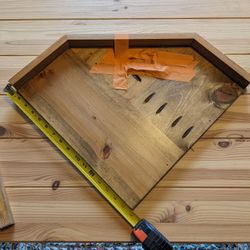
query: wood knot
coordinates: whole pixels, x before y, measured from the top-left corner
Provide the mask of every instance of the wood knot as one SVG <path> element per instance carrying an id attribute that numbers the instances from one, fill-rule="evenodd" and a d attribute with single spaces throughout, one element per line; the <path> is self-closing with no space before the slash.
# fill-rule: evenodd
<path id="1" fill-rule="evenodd" d="M 215 105 L 226 104 L 230 104 L 238 97 L 238 93 L 237 93 L 236 89 L 229 85 L 225 85 L 221 87 L 220 87 L 213 92 L 211 96 L 211 98 Z"/>
<path id="2" fill-rule="evenodd" d="M 187 212 L 190 212 L 191 210 L 191 206 L 190 205 L 186 205 L 185 209 L 186 209 Z"/>
<path id="3" fill-rule="evenodd" d="M 52 186 L 52 190 L 57 190 L 58 189 L 60 185 L 60 181 L 58 180 L 57 180 L 53 182 Z"/>
<path id="4" fill-rule="evenodd" d="M 218 146 L 222 148 L 226 148 L 230 146 L 230 142 L 228 141 L 219 141 L 218 144 Z"/>
<path id="5" fill-rule="evenodd" d="M 176 220 L 176 215 L 174 214 L 170 215 L 166 218 L 167 219 L 160 221 L 164 223 L 166 222 L 167 223 L 174 223 Z"/>
<path id="6" fill-rule="evenodd" d="M 103 160 L 104 159 L 108 159 L 111 153 L 111 146 L 107 144 L 105 144 L 104 148 L 103 146 L 102 155 Z"/>
<path id="7" fill-rule="evenodd" d="M 0 126 L 0 136 L 2 136 L 6 133 L 6 129 L 4 127 Z"/>

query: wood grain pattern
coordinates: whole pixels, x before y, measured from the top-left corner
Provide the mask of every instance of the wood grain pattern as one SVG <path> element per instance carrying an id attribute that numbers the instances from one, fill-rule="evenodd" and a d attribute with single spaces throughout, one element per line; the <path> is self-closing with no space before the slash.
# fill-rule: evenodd
<path id="1" fill-rule="evenodd" d="M 71 241 L 77 240 L 106 241 L 112 240 L 115 231 L 116 241 L 130 240 L 129 227 L 97 193 L 91 188 L 60 188 L 56 190 L 52 190 L 47 188 L 10 188 L 7 192 L 16 215 L 16 226 L 1 234 L 1 240 L 22 240 L 69 241 L 71 236 Z M 175 188 L 166 188 L 165 190 L 159 189 L 155 189 L 136 210 L 139 215 L 145 217 L 159 227 L 168 238 L 173 241 L 182 239 L 179 235 L 173 234 L 173 231 L 179 228 L 186 229 L 190 226 L 191 233 L 196 231 L 195 239 L 198 241 L 202 238 L 211 241 L 218 239 L 213 232 L 215 230 L 211 225 L 220 225 L 217 229 L 225 238 L 231 236 L 231 240 L 240 241 L 248 239 L 247 234 L 232 235 L 232 227 L 238 230 L 245 230 L 249 228 L 248 221 L 250 211 L 249 206 L 250 201 L 249 189 L 198 189 L 188 188 L 184 190 Z M 96 230 L 89 230 L 89 228 L 98 228 L 97 233 L 92 233 Z M 191 234 L 186 237 L 190 240 Z M 110 230 L 104 229 L 110 226 Z M 198 227 L 202 229 L 198 233 Z M 60 220 L 63 215 L 64 221 Z M 79 221 L 85 221 L 81 224 Z M 32 227 L 32 231 L 28 230 Z M 207 233 L 205 237 L 205 230 Z"/>
<path id="2" fill-rule="evenodd" d="M 148 121 L 124 99 L 120 98 L 108 85 L 106 88 L 106 94 L 96 83 L 96 79 L 91 77 L 86 68 L 81 62 L 77 62 L 73 52 L 69 50 L 60 56 L 41 73 L 36 77 L 21 88 L 20 91 L 23 95 L 52 125 L 92 166 L 128 204 L 133 208 L 141 199 L 156 183 L 162 176 L 177 160 L 184 152 L 170 140 L 159 130 Z M 110 89 L 114 99 L 107 94 Z M 67 99 L 64 98 L 68 95 Z"/>
<path id="3" fill-rule="evenodd" d="M 222 110 L 215 107 L 210 100 L 210 96 L 214 89 L 224 85 L 231 84 L 231 80 L 205 60 L 200 55 L 190 48 L 169 48 L 168 51 L 191 54 L 200 62 L 196 70 L 197 75 L 192 81 L 192 85 L 167 81 L 165 85 L 161 80 L 142 77 L 141 85 L 131 77 L 129 80 L 129 88 L 126 92 L 122 91 L 117 92 L 132 103 L 144 116 L 162 131 L 175 143 L 184 150 L 188 149 L 216 118 L 221 115 Z M 104 52 L 99 49 L 72 49 L 81 58 L 83 63 L 90 69 Z M 103 77 L 97 76 L 96 79 L 97 84 L 102 88 Z M 185 132 L 192 128 L 192 134 L 184 138 Z M 108 83 L 113 79 L 109 76 L 103 76 Z M 162 105 L 166 105 L 164 109 L 159 113 L 156 112 Z M 206 117 L 202 116 L 206 112 Z"/>
<path id="4" fill-rule="evenodd" d="M 250 53 L 250 19 L 221 19 L 217 20 L 211 19 L 185 19 L 185 21 L 179 19 L 161 20 L 157 19 L 139 20 L 136 21 L 127 19 L 129 20 L 46 20 L 0 21 L 0 55 L 37 55 L 41 53 L 46 49 L 54 42 L 62 36 L 66 34 L 110 34 L 119 32 L 122 33 L 147 33 L 151 34 L 156 33 L 184 33 L 197 33 L 206 39 L 217 48 L 224 53 L 246 53 Z M 157 31 L 155 30 L 157 26 Z"/>
<path id="5" fill-rule="evenodd" d="M 56 40 L 66 33 L 114 33 L 118 32 L 135 33 L 197 32 L 231 58 L 249 71 L 250 31 L 249 6 L 249 1 L 186 1 L 181 1 L 181 8 L 178 1 L 164 1 L 150 2 L 146 0 L 137 3 L 126 0 L 112 2 L 103 8 L 104 2 L 89 1 L 73 2 L 62 1 L 55 5 L 58 0 L 33 2 L 25 1 L 19 2 L 15 0 L 7 1 L 2 0 L 0 12 L 0 54 L 8 57 L 0 57 L 0 88 L 4 87 L 8 79 L 28 62 L 28 58 L 39 54 Z M 249 203 L 249 163 L 250 113 L 248 96 L 243 96 L 220 118 L 204 136 L 209 139 L 199 141 L 192 150 L 178 164 L 159 184 L 159 188 L 166 196 L 163 203 L 147 203 L 148 208 L 142 208 L 144 212 L 155 221 L 173 212 L 172 208 L 178 206 L 178 221 L 183 210 L 183 223 L 156 222 L 155 226 L 171 240 L 181 242 L 250 242 L 250 232 L 249 219 L 245 217 L 250 213 L 245 204 Z M 69 201 L 65 192 L 61 192 L 61 187 L 72 187 L 70 194 L 74 194 L 75 187 L 87 185 L 50 145 L 44 140 L 28 140 L 24 138 L 41 138 L 30 124 L 13 109 L 11 103 L 5 102 L 0 95 L 0 126 L 6 128 L 3 138 L 17 137 L 25 139 L 15 140 L 0 139 L 0 167 L 3 171 L 7 192 L 11 199 L 14 215 L 20 218 L 15 226 L 0 233 L 0 240 L 30 240 L 107 241 L 131 240 L 130 235 L 131 230 L 123 220 L 113 212 L 97 194 L 88 190 L 82 195 Z M 64 214 L 70 219 L 67 207 L 72 209 L 86 219 L 72 223 L 63 223 Z M 55 207 L 61 211 L 61 219 L 55 223 L 41 223 L 40 215 L 44 219 L 44 210 L 50 219 L 55 213 Z M 34 201 L 26 199 L 34 192 L 33 186 L 37 187 L 35 194 L 40 193 L 41 200 L 40 204 L 43 209 L 39 209 Z M 52 183 L 58 180 L 62 180 L 59 189 L 60 195 L 52 195 Z M 26 222 L 25 208 L 40 223 Z M 186 205 L 187 198 L 182 196 L 187 196 L 191 205 L 190 213 L 184 211 L 180 198 Z M 35 20 L 26 18 L 58 18 L 62 20 Z M 57 200 L 65 206 L 64 210 L 56 205 Z M 178 188 L 178 194 L 166 186 Z M 98 16 L 103 18 L 89 20 L 84 18 L 93 18 Z M 89 223 L 88 214 L 94 215 Z M 47 187 L 47 191 L 39 192 L 43 187 Z M 88 200 L 86 207 L 81 200 Z M 128 17 L 145 18 L 134 20 Z M 20 202 L 19 195 L 26 201 Z M 158 199 L 156 194 L 151 200 Z M 224 187 L 230 187 L 226 193 Z M 239 138 L 234 140 L 226 137 Z M 150 19 L 153 15 L 157 19 Z M 72 20 L 65 20 L 71 16 Z M 84 215 L 80 214 L 79 207 Z M 208 187 L 213 188 L 207 192 Z M 192 191 L 187 192 L 193 186 Z M 89 198 L 83 198 L 86 194 Z M 28 160 L 32 153 L 33 157 Z M 31 211 L 34 205 L 35 210 Z"/>
<path id="6" fill-rule="evenodd" d="M 29 241 L 65 241 L 69 242 L 76 241 L 89 241 L 87 242 L 100 241 L 104 242 L 107 241 L 134 241 L 131 238 L 131 230 L 124 221 L 118 218 L 115 222 L 111 221 L 109 217 L 106 221 L 94 217 L 91 223 L 86 222 L 82 223 L 81 222 L 64 224 L 60 222 L 48 224 L 49 223 L 29 223 L 21 222 L 15 225 L 16 226 L 1 233 L 1 239 L 8 241 L 14 240 Z M 196 223 L 192 224 L 172 223 L 156 223 L 155 225 L 167 238 L 173 242 L 198 242 L 202 243 L 207 242 L 220 242 L 249 242 L 249 233 L 250 229 L 249 225 L 243 224 L 223 224 L 219 223 L 215 224 L 208 224 Z M 107 230 L 107 225 L 111 229 Z"/>
<path id="7" fill-rule="evenodd" d="M 22 56 L 18 57 L 14 56 L 0 56 L 0 72 L 1 92 L 3 87 L 4 89 L 4 84 L 6 84 L 9 79 L 21 69 L 35 58 L 36 57 L 28 56 Z"/>
<path id="8" fill-rule="evenodd" d="M 244 95 L 239 97 L 237 101 L 216 121 L 202 137 L 203 138 L 235 138 L 242 139 L 250 137 L 250 115 L 249 117 L 250 109 L 249 111 L 250 103 L 250 95 Z M 32 124 L 11 102 L 8 98 L 4 96 L 0 96 L 0 104 L 1 108 L 0 119 L 0 138 L 44 138 L 43 134 L 38 132 L 38 130 Z"/>
<path id="9" fill-rule="evenodd" d="M 250 73 L 250 55 L 228 55 L 228 57 L 243 68 Z"/>
<path id="10" fill-rule="evenodd" d="M 0 119 L 0 138 L 35 138 L 44 137 L 41 132 L 39 132 L 37 128 L 32 124 L 28 118 L 24 116 L 24 115 L 11 101 L 7 96 L 0 96 L 0 104 L 1 108 Z"/>
<path id="11" fill-rule="evenodd" d="M 167 49 L 171 51 L 192 54 L 199 63 L 196 69 L 196 76 L 190 85 L 186 83 L 154 79 L 147 77 L 143 77 L 140 85 L 134 80 L 129 82 L 129 91 L 116 91 L 112 88 L 110 79 L 101 75 L 92 75 L 88 71 L 106 49 L 68 49 L 42 71 L 36 71 L 36 76 L 30 80 L 24 75 L 35 66 L 40 67 L 33 62 L 32 66 L 28 66 L 10 80 L 21 93 L 45 118 L 90 164 L 131 207 L 135 207 L 160 179 L 223 112 L 230 105 L 211 102 L 211 97 L 216 89 L 226 86 L 233 87 L 236 97 L 241 93 L 241 89 L 214 66 L 189 47 Z M 61 46 L 67 39 L 63 38 L 35 60 L 40 61 L 52 52 L 54 47 Z M 153 100 L 144 101 L 154 93 Z M 19 78 L 24 84 L 19 84 Z"/>
<path id="12" fill-rule="evenodd" d="M 16 240 L 25 241 L 57 241 L 64 242 L 100 241 L 104 242 L 109 240 L 113 242 L 116 241 L 132 241 L 131 236 L 131 231 L 127 224 L 122 220 L 118 218 L 117 220 L 113 222 L 108 218 L 104 220 L 97 218 L 93 218 L 91 224 L 87 221 L 83 223 L 82 222 L 74 223 L 29 223 L 23 222 L 17 223 L 14 227 L 4 231 L 5 232 L 1 232 L 1 239 L 7 241 L 12 241 Z M 239 229 L 244 229 L 244 227 L 240 226 Z M 111 228 L 107 231 L 107 226 Z M 93 230 L 89 230 L 91 226 Z"/>
<path id="13" fill-rule="evenodd" d="M 4 229 L 9 226 L 15 223 L 13 217 L 9 203 L 7 195 L 5 191 L 5 190 L 2 179 L 0 176 L 0 230 Z"/>
<path id="14" fill-rule="evenodd" d="M 250 118 L 249 114 L 250 100 L 249 95 L 244 95 L 239 98 L 221 117 L 215 124 L 213 124 L 211 128 L 204 134 L 204 138 L 212 138 L 216 137 L 227 138 L 237 138 L 241 139 L 248 138 L 250 137 L 250 122 L 249 124 Z"/>
<path id="15" fill-rule="evenodd" d="M 88 0 L 80 2 L 76 0 L 62 0 L 64 1 L 55 0 L 51 1 L 47 0 L 36 2 L 35 3 L 31 0 L 27 0 L 22 4 L 18 1 L 7 1 L 1 0 L 1 5 L 3 6 L 0 13 L 1 19 L 64 19 L 68 18 L 75 19 L 87 19 L 134 18 L 196 18 L 203 17 L 201 18 L 232 17 L 250 17 L 250 3 L 246 0 L 229 1 L 211 0 L 209 3 L 204 0 L 200 1 L 196 0 L 186 1 L 177 0 L 173 2 L 167 2 L 163 0 L 158 0 L 156 4 L 150 1 L 146 0 L 136 3 L 131 0 L 116 1 L 110 0 L 101 2 Z M 60 11 L 58 11 L 58 6 L 60 6 Z M 16 9 L 12 9 L 14 5 Z M 228 6 L 225 10 L 224 6 Z"/>
<path id="16" fill-rule="evenodd" d="M 249 187 L 250 169 L 249 163 L 250 157 L 250 139 L 204 139 L 198 141 L 192 148 L 160 182 L 158 186 L 163 188 L 166 187 L 230 187 Z M 31 186 L 42 187 L 51 187 L 55 181 L 60 181 L 60 186 L 65 187 L 86 186 L 88 185 L 84 180 L 61 155 L 47 140 L 39 139 L 2 139 L 0 142 L 0 163 L 6 187 L 27 187 Z"/>

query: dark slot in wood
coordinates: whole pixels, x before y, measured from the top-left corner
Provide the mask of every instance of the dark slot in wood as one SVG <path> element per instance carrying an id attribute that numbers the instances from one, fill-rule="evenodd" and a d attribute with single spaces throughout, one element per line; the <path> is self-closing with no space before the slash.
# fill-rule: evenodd
<path id="1" fill-rule="evenodd" d="M 142 81 L 140 77 L 137 75 L 132 75 L 134 79 L 140 82 Z"/>
<path id="2" fill-rule="evenodd" d="M 155 92 L 154 92 L 147 97 L 146 98 L 144 101 L 144 103 L 146 103 L 150 101 L 151 99 L 155 94 Z"/>
<path id="3" fill-rule="evenodd" d="M 171 127 L 175 127 L 182 118 L 182 116 L 179 116 L 176 120 L 175 119 L 171 125 Z"/>
<path id="4" fill-rule="evenodd" d="M 193 126 L 192 126 L 186 130 L 182 136 L 182 138 L 183 138 L 187 137 L 193 128 Z"/>
<path id="5" fill-rule="evenodd" d="M 159 107 L 156 112 L 156 114 L 157 114 L 161 113 L 164 108 L 166 107 L 167 103 L 165 103 Z"/>

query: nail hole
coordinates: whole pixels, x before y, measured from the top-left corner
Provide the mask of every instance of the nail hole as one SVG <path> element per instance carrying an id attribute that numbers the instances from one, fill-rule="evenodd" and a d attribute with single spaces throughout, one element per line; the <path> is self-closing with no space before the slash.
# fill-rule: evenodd
<path id="1" fill-rule="evenodd" d="M 171 125 L 171 127 L 175 127 L 181 119 L 182 117 L 183 116 L 179 116 Z"/>
<path id="2" fill-rule="evenodd" d="M 144 101 L 144 103 L 146 103 L 150 101 L 151 99 L 155 94 L 155 92 L 154 92 L 148 96 Z"/>
<path id="3" fill-rule="evenodd" d="M 142 81 L 140 77 L 137 75 L 132 75 L 134 79 L 140 82 Z"/>
<path id="4" fill-rule="evenodd" d="M 156 112 L 156 114 L 160 114 L 158 113 L 162 112 L 163 108 L 164 109 L 167 104 L 168 103 L 165 103 L 159 107 Z"/>
<path id="5" fill-rule="evenodd" d="M 187 137 L 193 128 L 193 126 L 192 126 L 186 130 L 182 136 L 182 138 L 183 138 Z"/>

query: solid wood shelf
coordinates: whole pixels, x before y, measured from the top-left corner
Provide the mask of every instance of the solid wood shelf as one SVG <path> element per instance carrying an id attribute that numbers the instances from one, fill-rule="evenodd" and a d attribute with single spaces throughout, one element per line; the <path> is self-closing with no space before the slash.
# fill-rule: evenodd
<path id="1" fill-rule="evenodd" d="M 112 88 L 112 78 L 108 76 L 91 74 L 90 69 L 101 57 L 105 51 L 105 46 L 112 47 L 114 42 L 111 36 L 96 36 L 92 37 L 72 35 L 63 37 L 46 51 L 13 77 L 10 81 L 29 102 L 87 161 L 119 195 L 133 209 L 143 198 L 194 143 L 237 98 L 248 83 L 248 77 L 246 72 L 227 58 L 204 40 L 196 34 L 169 34 L 156 36 L 153 40 L 150 35 L 132 36 L 129 41 L 131 48 L 143 48 L 147 46 L 153 47 L 158 50 L 165 50 L 192 55 L 199 62 L 196 68 L 196 75 L 189 84 L 179 81 L 161 80 L 150 77 L 142 77 L 142 81 L 130 78 L 128 91 L 118 91 Z"/>

